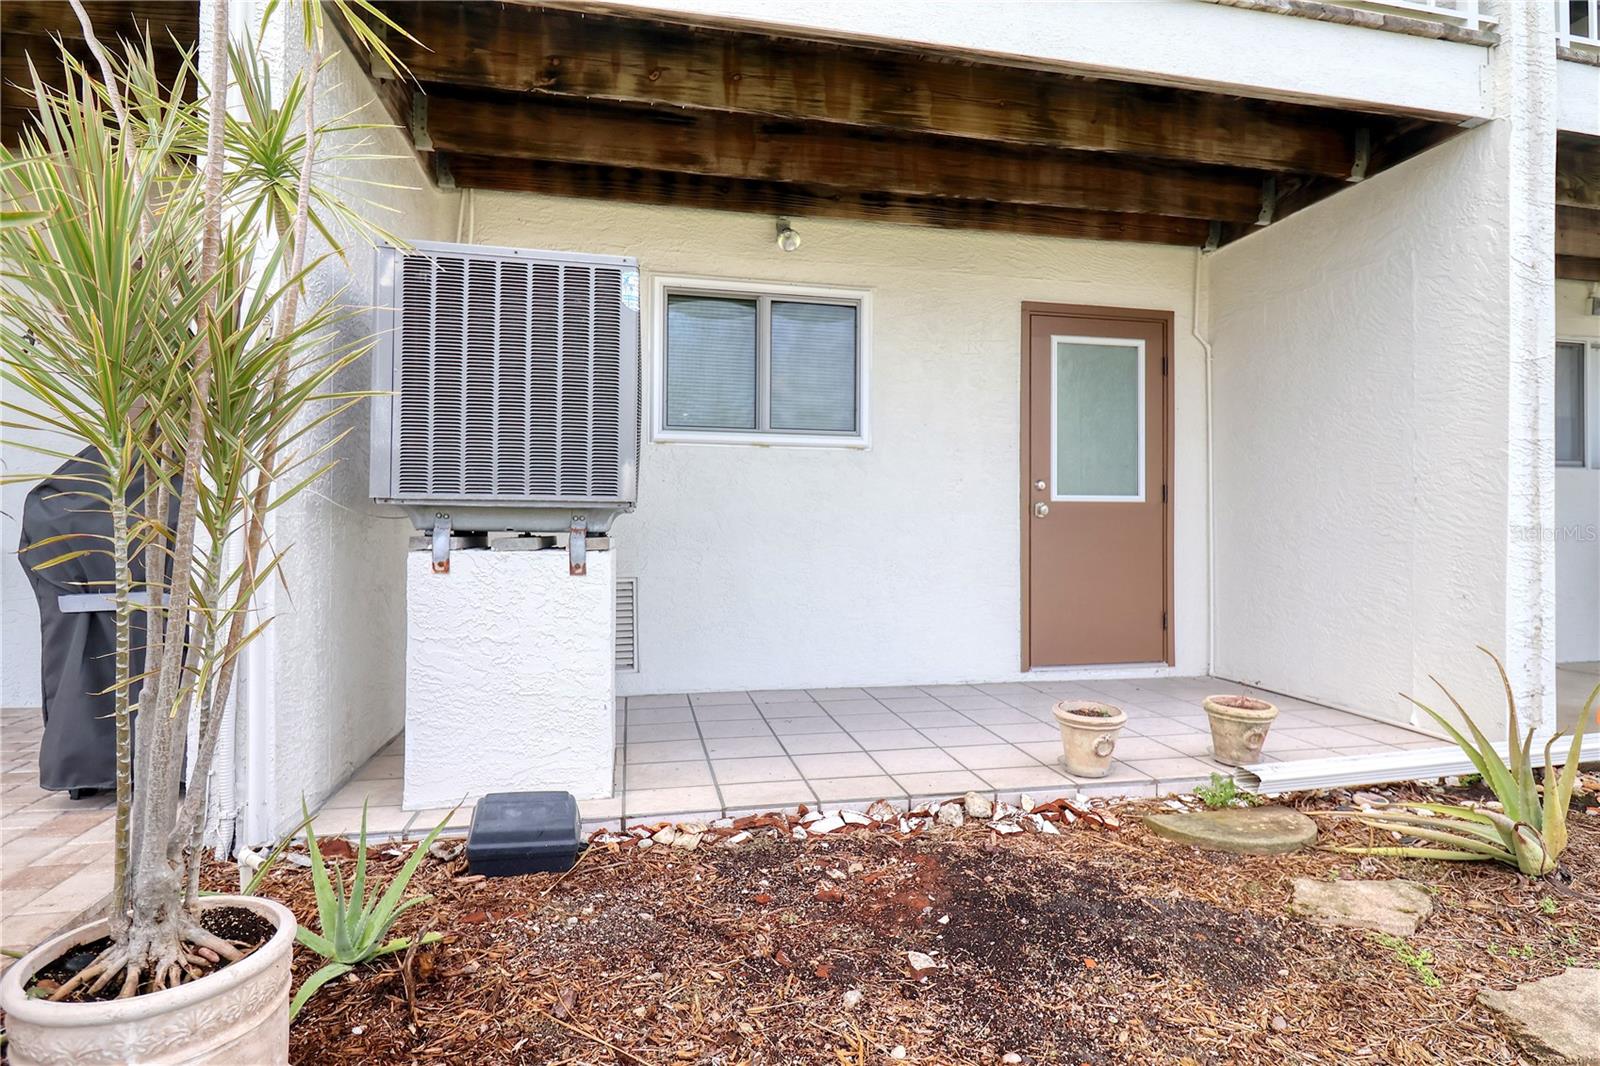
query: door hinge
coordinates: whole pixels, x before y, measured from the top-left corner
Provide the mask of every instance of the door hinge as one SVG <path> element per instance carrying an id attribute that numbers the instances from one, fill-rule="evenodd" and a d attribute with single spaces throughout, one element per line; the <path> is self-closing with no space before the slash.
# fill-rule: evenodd
<path id="1" fill-rule="evenodd" d="M 1164 611 L 1162 615 L 1162 627 L 1165 632 L 1168 628 L 1168 613 Z"/>
<path id="2" fill-rule="evenodd" d="M 1168 502 L 1168 486 L 1164 484 L 1162 487 L 1162 501 L 1164 504 Z"/>
<path id="3" fill-rule="evenodd" d="M 1168 374 L 1168 357 L 1163 355 L 1161 364 L 1163 377 Z"/>

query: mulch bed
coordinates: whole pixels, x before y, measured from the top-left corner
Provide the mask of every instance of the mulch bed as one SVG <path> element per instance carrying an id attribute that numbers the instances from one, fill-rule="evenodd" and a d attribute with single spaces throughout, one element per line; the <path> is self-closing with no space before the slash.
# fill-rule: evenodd
<path id="1" fill-rule="evenodd" d="M 1115 1064 L 1517 1063 L 1515 1051 L 1474 993 L 1600 962 L 1600 816 L 1574 809 L 1565 877 L 1532 882 L 1496 865 L 1365 859 L 1323 851 L 1259 858 L 1200 851 L 1146 834 L 1136 816 L 1163 806 L 1156 801 L 1115 805 L 1117 829 L 1081 820 L 1056 834 L 999 835 L 981 823 L 913 832 L 853 826 L 803 840 L 759 827 L 738 847 L 718 846 L 710 833 L 696 850 L 596 843 L 573 873 L 487 880 L 466 876 L 464 860 L 425 861 L 412 886 L 436 899 L 404 916 L 399 932 L 441 931 L 440 944 L 362 970 L 321 990 L 291 1029 L 297 1063 L 858 1064 L 886 1062 Z M 1436 912 L 1409 945 L 1431 952 L 1436 988 L 1370 933 L 1325 929 L 1287 913 L 1294 877 L 1414 878 L 1434 888 Z M 263 889 L 310 921 L 316 912 L 306 870 L 282 863 Z M 1324 841 L 1366 842 L 1367 828 L 1323 819 Z M 369 849 L 378 878 L 400 866 L 402 848 L 378 844 Z M 1305 811 L 1330 810 L 1348 798 L 1339 793 L 1285 799 Z M 906 952 L 928 953 L 938 965 L 930 973 L 911 970 Z M 321 961 L 298 949 L 295 980 L 303 980 Z M 209 871 L 214 887 L 238 886 L 231 865 Z"/>

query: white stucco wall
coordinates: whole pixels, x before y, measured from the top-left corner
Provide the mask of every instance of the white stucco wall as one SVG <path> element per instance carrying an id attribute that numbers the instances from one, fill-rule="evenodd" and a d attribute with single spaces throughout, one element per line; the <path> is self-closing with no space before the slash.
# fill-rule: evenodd
<path id="1" fill-rule="evenodd" d="M 1554 598 L 1540 582 L 1551 553 L 1520 532 L 1539 523 L 1551 496 L 1549 375 L 1538 366 L 1551 339 L 1548 276 L 1553 212 L 1518 204 L 1533 139 L 1512 123 L 1494 121 L 1218 252 L 1210 264 L 1215 393 L 1217 673 L 1385 717 L 1410 718 L 1399 691 L 1428 698 L 1434 672 L 1492 723 L 1504 703 L 1476 643 L 1507 653 L 1519 694 L 1537 703 L 1554 663 L 1547 646 Z"/>
<path id="2" fill-rule="evenodd" d="M 282 580 L 264 591 L 262 609 L 274 622 L 248 656 L 241 680 L 242 715 L 238 753 L 239 788 L 246 805 L 242 833 L 253 842 L 264 840 L 296 823 L 302 798 L 313 808 L 402 728 L 404 708 L 405 556 L 411 526 L 399 513 L 374 505 L 368 496 L 368 415 L 364 405 L 316 431 L 318 442 L 349 429 L 330 454 L 340 461 L 331 473 L 272 513 L 274 545 L 289 549 Z M 377 202 L 369 216 L 404 240 L 444 239 L 454 235 L 459 197 L 432 189 L 403 135 L 393 128 L 364 131 L 370 145 L 358 151 L 394 158 L 331 161 L 325 172 L 344 181 L 348 195 Z M 307 290 L 310 305 L 336 296 L 353 307 L 368 307 L 372 298 L 372 250 L 365 238 L 347 235 L 344 261 L 332 258 L 317 270 Z M 353 112 L 350 121 L 388 122 L 362 71 L 343 51 L 324 72 L 319 107 L 324 117 Z M 281 16 L 271 46 L 295 65 L 301 37 Z M 355 390 L 370 388 L 370 367 L 364 358 L 344 372 L 331 387 Z M 363 311 L 344 326 L 347 337 L 368 336 L 375 327 L 372 313 Z M 312 252 L 327 251 L 319 240 Z"/>
<path id="3" fill-rule="evenodd" d="M 586 576 L 571 576 L 565 549 L 538 551 L 453 551 L 449 573 L 433 574 L 429 551 L 408 552 L 405 562 L 407 606 L 406 733 L 403 805 L 408 811 L 450 807 L 462 799 L 503 791 L 566 790 L 583 800 L 611 796 L 615 732 L 613 591 L 615 575 L 612 552 L 588 552 Z"/>
<path id="4" fill-rule="evenodd" d="M 0 707 L 37 707 L 41 705 L 39 616 L 34 595 L 17 552 L 23 503 L 33 481 L 0 485 Z M 78 447 L 52 434 L 8 427 L 4 432 L 5 441 L 0 450 L 0 468 L 6 477 L 36 477 L 60 466 L 60 460 L 28 450 L 27 443 L 64 452 L 76 451 Z M 13 389 L 0 383 L 0 398 L 7 402 L 19 402 Z"/>
<path id="5" fill-rule="evenodd" d="M 1119 76 L 1137 74 L 1140 80 L 1209 87 L 1289 100 L 1346 102 L 1379 110 L 1398 109 L 1475 120 L 1489 115 L 1483 74 L 1487 48 L 1186 0 L 992 0 L 937 4 L 874 0 L 847 4 L 828 0 L 634 0 L 630 5 L 701 18 L 738 20 L 769 26 L 790 26 L 842 37 L 918 43 Z"/>
<path id="6" fill-rule="evenodd" d="M 480 243 L 637 256 L 644 273 L 646 372 L 654 333 L 649 280 L 656 273 L 842 286 L 873 291 L 870 449 L 654 444 L 645 436 L 638 512 L 618 519 L 613 529 L 619 574 L 638 578 L 639 672 L 618 678 L 622 694 L 772 687 L 983 681 L 1017 677 L 1020 663 L 1020 587 L 1018 537 L 1020 306 L 1027 300 L 1173 310 L 1176 314 L 1175 637 L 1179 672 L 1200 673 L 1206 666 L 1204 379 L 1200 351 L 1189 330 L 1194 252 L 1176 248 L 1021 237 L 866 223 L 796 219 L 804 246 L 789 255 L 776 249 L 771 217 L 506 194 L 476 195 L 474 239 Z"/>
<path id="7" fill-rule="evenodd" d="M 1592 455 L 1587 468 L 1559 467 L 1556 471 L 1555 545 L 1557 588 L 1557 659 L 1561 662 L 1600 661 L 1600 455 Z M 1600 342 L 1600 318 L 1587 313 L 1592 285 L 1584 282 L 1559 280 L 1556 284 L 1556 333 L 1560 339 Z M 1589 365 L 1592 375 L 1600 362 L 1591 353 Z M 1589 388 L 1592 396 L 1596 386 L 1591 382 Z"/>

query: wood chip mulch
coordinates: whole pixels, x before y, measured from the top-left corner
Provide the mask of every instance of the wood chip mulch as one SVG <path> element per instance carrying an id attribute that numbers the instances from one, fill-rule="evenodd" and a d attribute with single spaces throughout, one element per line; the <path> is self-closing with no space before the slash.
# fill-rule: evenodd
<path id="1" fill-rule="evenodd" d="M 321 990 L 291 1029 L 296 1063 L 669 1064 L 1065 1063 L 1118 1064 L 1511 1064 L 1521 1060 L 1492 1016 L 1473 1001 L 1479 987 L 1504 987 L 1600 961 L 1600 821 L 1593 791 L 1574 803 L 1564 875 L 1535 882 L 1497 865 L 1365 859 L 1318 850 L 1277 857 L 1241 857 L 1173 844 L 1143 831 L 1137 816 L 1165 808 L 1160 800 L 1112 805 L 1112 826 L 1053 818 L 1061 833 L 997 833 L 982 822 L 902 832 L 897 825 L 851 826 L 795 840 L 793 812 L 741 824 L 750 839 L 725 847 L 733 828 L 712 828 L 693 851 L 627 841 L 593 844 L 572 873 L 483 880 L 466 874 L 464 859 L 425 861 L 412 887 L 435 898 L 403 917 L 399 932 L 441 931 L 440 944 L 365 968 Z M 1409 943 L 1438 984 L 1367 932 L 1323 928 L 1288 913 L 1293 878 L 1414 878 L 1435 891 L 1435 913 Z M 316 913 L 307 870 L 282 862 L 262 890 L 310 921 Z M 1371 831 L 1350 822 L 1319 818 L 1325 841 L 1367 842 Z M 387 877 L 413 845 L 373 845 L 375 877 Z M 1350 804 L 1338 791 L 1281 800 L 1311 813 Z M 214 888 L 238 887 L 234 867 L 218 863 L 207 874 Z M 296 984 L 321 961 L 297 948 Z"/>

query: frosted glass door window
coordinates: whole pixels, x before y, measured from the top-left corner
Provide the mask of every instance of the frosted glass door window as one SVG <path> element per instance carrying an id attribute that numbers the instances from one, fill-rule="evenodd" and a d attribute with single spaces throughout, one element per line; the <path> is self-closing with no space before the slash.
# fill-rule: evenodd
<path id="1" fill-rule="evenodd" d="M 852 432 L 856 430 L 857 312 L 853 305 L 775 301 L 771 302 L 770 425 L 773 430 L 824 432 Z"/>
<path id="2" fill-rule="evenodd" d="M 1055 500 L 1138 501 L 1144 499 L 1144 342 L 1094 338 L 1054 337 L 1052 368 L 1052 495 Z"/>
<path id="3" fill-rule="evenodd" d="M 693 429 L 754 429 L 757 424 L 758 351 L 757 346 L 757 300 L 673 294 L 668 299 L 666 341 L 666 424 L 670 427 Z"/>
<path id="4" fill-rule="evenodd" d="M 1585 426 L 1585 345 L 1573 342 L 1559 342 L 1556 347 L 1555 396 L 1556 462 L 1566 465 L 1580 465 L 1584 464 Z"/>

